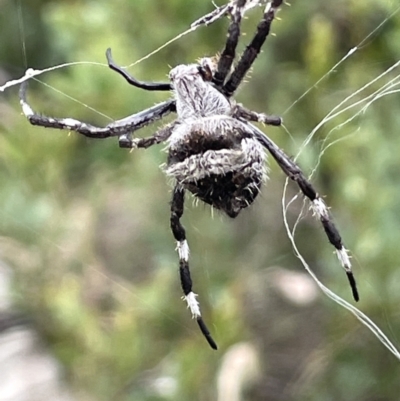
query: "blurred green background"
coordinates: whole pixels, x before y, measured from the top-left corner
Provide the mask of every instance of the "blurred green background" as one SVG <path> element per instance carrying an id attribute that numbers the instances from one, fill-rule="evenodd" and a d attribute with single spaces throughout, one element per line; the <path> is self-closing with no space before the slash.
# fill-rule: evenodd
<path id="1" fill-rule="evenodd" d="M 28 315 L 47 346 L 65 367 L 65 379 L 79 399 L 108 400 L 316 400 L 379 401 L 400 399 L 400 364 L 351 314 L 319 293 L 308 279 L 289 242 L 283 224 L 282 210 L 283 172 L 270 160 L 270 177 L 255 205 L 233 220 L 187 199 L 183 222 L 187 230 L 195 292 L 199 293 L 203 314 L 220 348 L 216 353 L 209 348 L 182 301 L 177 271 L 178 259 L 169 225 L 171 187 L 159 167 L 167 158 L 162 146 L 130 152 L 118 148 L 117 140 L 90 140 L 73 133 L 32 127 L 20 113 L 16 86 L 0 94 L 0 235 L 2 259 L 12 267 L 14 307 Z M 295 155 L 308 134 L 340 102 L 400 60 L 400 15 L 399 11 L 367 39 L 357 51 L 288 111 L 284 111 L 398 7 L 396 0 L 292 1 L 291 7 L 283 5 L 264 50 L 235 98 L 250 109 L 284 116 L 285 129 L 263 128 L 289 155 Z M 400 116 L 400 94 L 395 92 L 378 100 L 346 125 L 340 125 L 356 113 L 348 111 L 323 126 L 297 160 L 309 175 L 328 143 L 312 180 L 329 205 L 351 255 L 361 297 L 358 306 L 400 347 Z M 27 67 L 44 68 L 64 62 L 87 61 L 105 63 L 105 49 L 111 46 L 116 63 L 127 66 L 188 28 L 191 22 L 214 9 L 211 1 L 100 0 L 94 1 L 2 0 L 0 22 L 0 84 L 21 77 Z M 28 94 L 32 108 L 49 116 L 74 117 L 100 126 L 168 99 L 168 94 L 142 91 L 132 87 L 105 66 L 87 64 L 60 69 L 38 77 L 57 91 L 32 81 Z M 210 26 L 202 27 L 128 70 L 140 80 L 166 81 L 169 68 L 222 50 L 229 21 L 225 18 Z M 296 231 L 297 244 L 310 266 L 329 288 L 352 303 L 348 282 L 318 222 L 310 214 L 306 203 L 304 217 Z M 254 9 L 244 23 L 241 50 L 247 44 L 261 15 L 261 9 Z M 363 99 L 399 75 L 399 68 L 354 97 L 353 102 Z M 293 224 L 304 204 L 300 198 L 288 210 L 288 220 Z M 159 123 L 137 132 L 141 136 L 152 135 Z M 298 192 L 296 186 L 289 184 L 289 199 Z"/>

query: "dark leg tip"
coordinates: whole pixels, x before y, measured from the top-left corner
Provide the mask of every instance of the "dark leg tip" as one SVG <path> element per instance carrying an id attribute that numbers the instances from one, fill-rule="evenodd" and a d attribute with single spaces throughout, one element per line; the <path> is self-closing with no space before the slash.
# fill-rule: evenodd
<path id="1" fill-rule="evenodd" d="M 277 126 L 281 126 L 283 121 L 281 117 L 277 116 L 267 116 L 265 123 L 268 125 Z"/>
<path id="2" fill-rule="evenodd" d="M 207 327 L 201 317 L 200 317 L 196 319 L 201 331 L 205 337 L 212 349 L 217 350 L 218 348 L 209 331 Z"/>
<path id="3" fill-rule="evenodd" d="M 119 138 L 119 147 L 122 148 L 127 148 L 131 149 L 132 147 L 132 140 L 129 134 L 127 135 L 121 135 Z"/>
<path id="4" fill-rule="evenodd" d="M 359 301 L 359 296 L 355 279 L 352 272 L 346 272 L 349 282 L 351 287 L 354 300 L 357 302 Z"/>

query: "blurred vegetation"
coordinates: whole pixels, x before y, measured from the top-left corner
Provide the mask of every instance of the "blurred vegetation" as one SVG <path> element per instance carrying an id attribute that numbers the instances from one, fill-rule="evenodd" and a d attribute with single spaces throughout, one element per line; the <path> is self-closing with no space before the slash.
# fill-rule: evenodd
<path id="1" fill-rule="evenodd" d="M 205 317 L 221 350 L 210 351 L 180 297 L 175 244 L 169 228 L 170 187 L 159 166 L 166 159 L 162 146 L 131 152 L 118 148 L 117 140 L 91 140 L 64 132 L 31 127 L 20 112 L 16 86 L 0 95 L 0 221 L 2 258 L 14 269 L 14 295 L 16 306 L 31 316 L 44 341 L 65 367 L 66 379 L 80 400 L 216 400 L 225 353 L 235 344 L 246 341 L 256 350 L 258 365 L 243 400 L 348 400 L 378 401 L 398 399 L 400 391 L 400 363 L 352 315 L 321 295 L 308 303 L 292 304 L 274 286 L 283 272 L 303 272 L 284 231 L 281 199 L 285 175 L 270 161 L 271 176 L 256 204 L 233 221 L 210 211 L 207 206 L 194 207 L 188 196 L 183 222 L 187 228 L 194 282 Z M 284 115 L 285 129 L 264 128 L 289 155 L 295 155 L 308 134 L 335 106 L 400 59 L 400 13 L 391 18 L 350 57 L 287 112 L 287 108 L 399 6 L 392 0 L 293 1 L 291 7 L 283 6 L 262 54 L 236 97 L 238 101 L 255 110 Z M 312 182 L 326 198 L 352 256 L 361 296 L 360 306 L 400 348 L 400 141 L 397 136 L 400 124 L 400 95 L 396 93 L 380 99 L 348 124 L 341 126 L 352 114 L 344 114 L 324 125 L 298 159 L 303 169 L 310 174 L 326 144 L 339 140 L 325 151 Z M 105 63 L 105 49 L 111 46 L 116 63 L 127 66 L 188 28 L 190 23 L 213 9 L 212 2 L 134 0 L 20 1 L 3 0 L 0 21 L 0 76 L 3 81 L 20 77 L 27 67 L 42 68 L 63 62 L 86 61 Z M 91 64 L 66 67 L 39 77 L 57 91 L 32 82 L 28 94 L 33 108 L 47 115 L 80 119 L 99 125 L 121 118 L 168 98 L 166 94 L 136 90 L 108 68 Z M 202 27 L 128 70 L 142 80 L 166 80 L 169 67 L 219 52 L 223 46 L 228 22 L 226 18 L 208 27 Z M 317 221 L 308 214 L 296 230 L 297 243 L 306 260 L 326 285 L 350 301 L 348 283 Z M 261 10 L 252 10 L 243 25 L 242 50 L 255 29 Z M 400 74 L 398 68 L 381 83 L 376 83 L 353 100 L 359 100 Z M 288 210 L 289 221 L 294 222 L 302 206 L 301 200 Z M 147 137 L 157 128 L 153 125 L 137 133 Z M 290 184 L 291 196 L 298 190 Z"/>

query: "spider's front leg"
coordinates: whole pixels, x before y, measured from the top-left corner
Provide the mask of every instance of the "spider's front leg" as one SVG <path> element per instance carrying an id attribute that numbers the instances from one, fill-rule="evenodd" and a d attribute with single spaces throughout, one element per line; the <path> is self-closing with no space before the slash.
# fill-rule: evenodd
<path id="1" fill-rule="evenodd" d="M 184 298 L 186 301 L 194 319 L 196 319 L 201 331 L 212 348 L 216 350 L 217 346 L 210 333 L 201 316 L 199 304 L 196 298 L 198 296 L 192 290 L 192 282 L 189 267 L 189 249 L 184 228 L 180 221 L 183 214 L 184 206 L 184 197 L 185 193 L 183 189 L 176 185 L 173 191 L 173 195 L 171 205 L 171 217 L 170 221 L 173 234 L 177 242 L 177 248 L 179 256 L 179 269 L 182 289 L 184 293 Z"/>
<path id="2" fill-rule="evenodd" d="M 104 127 L 99 127 L 71 118 L 56 118 L 38 114 L 32 108 L 27 101 L 26 93 L 28 85 L 26 81 L 21 84 L 19 94 L 20 98 L 20 102 L 23 112 L 31 124 L 48 128 L 52 128 L 73 131 L 90 138 L 105 138 L 118 136 L 120 137 L 129 133 L 129 134 L 162 118 L 172 112 L 176 111 L 176 107 L 175 100 L 173 99 L 160 103 L 154 106 L 125 118 L 111 123 Z"/>
<path id="3" fill-rule="evenodd" d="M 171 83 L 157 82 L 147 82 L 139 81 L 131 75 L 124 69 L 116 64 L 112 57 L 111 50 L 109 47 L 106 52 L 106 56 L 108 64 L 110 68 L 118 73 L 125 78 L 128 83 L 136 87 L 149 91 L 169 91 L 173 89 Z"/>
<path id="4" fill-rule="evenodd" d="M 263 18 L 259 24 L 258 24 L 256 33 L 252 40 L 246 48 L 241 57 L 234 70 L 225 84 L 222 89 L 223 93 L 228 97 L 231 97 L 239 86 L 248 71 L 257 57 L 270 31 L 271 25 L 274 19 L 278 9 L 282 4 L 284 0 L 269 0 L 265 6 Z"/>
<path id="5" fill-rule="evenodd" d="M 240 25 L 243 14 L 244 13 L 246 0 L 237 0 L 230 12 L 231 16 L 231 21 L 230 25 L 228 29 L 228 34 L 226 43 L 218 62 L 217 69 L 212 81 L 218 87 L 222 87 L 229 72 L 235 58 L 236 50 L 238 43 L 240 35 Z"/>

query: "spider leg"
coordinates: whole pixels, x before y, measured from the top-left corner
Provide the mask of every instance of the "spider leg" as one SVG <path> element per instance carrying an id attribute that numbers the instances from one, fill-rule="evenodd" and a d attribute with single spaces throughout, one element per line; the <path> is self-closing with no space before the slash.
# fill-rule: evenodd
<path id="1" fill-rule="evenodd" d="M 106 128 L 112 131 L 114 136 L 119 136 L 119 146 L 122 148 L 126 148 L 127 140 L 129 142 L 133 132 L 163 118 L 172 112 L 176 112 L 176 101 L 172 99 L 158 104 L 154 106 L 120 120 L 117 120 L 107 125 Z M 162 140 L 159 142 L 154 142 L 159 144 Z"/>
<path id="2" fill-rule="evenodd" d="M 111 50 L 109 47 L 106 51 L 106 56 L 108 63 L 109 67 L 113 70 L 117 72 L 125 78 L 128 83 L 139 88 L 150 91 L 168 91 L 172 90 L 172 85 L 169 83 L 146 82 L 142 82 L 137 80 L 126 71 L 122 68 L 120 66 L 116 65 L 112 57 Z"/>
<path id="3" fill-rule="evenodd" d="M 219 19 L 228 12 L 231 6 L 230 4 L 225 4 L 227 5 L 220 6 L 216 8 L 211 12 L 200 18 L 192 23 L 190 27 L 195 28 L 201 25 L 209 25 Z"/>
<path id="4" fill-rule="evenodd" d="M 87 123 L 71 118 L 57 118 L 49 117 L 36 113 L 27 102 L 26 93 L 28 85 L 26 81 L 22 83 L 19 93 L 20 101 L 23 112 L 31 124 L 48 128 L 62 129 L 76 132 L 91 138 L 104 138 L 116 136 L 123 136 L 152 123 L 162 118 L 171 112 L 176 111 L 175 100 L 166 101 L 142 111 L 120 120 L 116 120 L 105 127 L 97 127 Z"/>
<path id="5" fill-rule="evenodd" d="M 246 0 L 238 0 L 235 5 L 230 12 L 231 16 L 231 22 L 228 29 L 228 34 L 226 43 L 224 48 L 218 61 L 217 69 L 212 81 L 218 87 L 222 87 L 229 72 L 233 62 L 235 58 L 235 51 L 239 40 L 240 32 L 240 24 L 243 14 Z"/>
<path id="6" fill-rule="evenodd" d="M 276 126 L 280 126 L 282 123 L 282 118 L 278 116 L 271 115 L 267 115 L 263 113 L 258 113 L 248 109 L 244 107 L 240 104 L 236 104 L 233 113 L 233 117 L 240 119 L 243 119 L 248 121 L 259 122 L 269 125 Z"/>
<path id="7" fill-rule="evenodd" d="M 285 174 L 291 179 L 296 182 L 302 192 L 311 202 L 312 208 L 314 212 L 318 217 L 322 225 L 330 243 L 336 248 L 336 253 L 347 275 L 355 302 L 359 300 L 359 296 L 355 279 L 352 272 L 350 259 L 346 250 L 343 244 L 342 239 L 337 229 L 332 220 L 327 207 L 324 202 L 300 169 L 276 144 L 261 131 L 257 128 L 249 124 L 256 138 L 271 154 Z"/>
<path id="8" fill-rule="evenodd" d="M 119 138 L 119 146 L 123 148 L 131 148 L 129 149 L 138 148 L 142 148 L 146 149 L 151 146 L 158 144 L 165 141 L 170 137 L 172 133 L 174 128 L 178 123 L 176 121 L 160 129 L 153 135 L 148 137 L 142 138 L 136 138 L 132 139 L 130 134 L 124 135 Z"/>
<path id="9" fill-rule="evenodd" d="M 202 17 L 191 24 L 191 28 L 195 28 L 201 25 L 209 25 L 213 23 L 219 19 L 223 16 L 227 14 L 231 14 L 232 10 L 237 6 L 237 3 L 242 3 L 241 8 L 245 2 L 244 12 L 254 7 L 259 4 L 260 0 L 245 0 L 244 2 L 241 0 L 231 0 L 229 3 L 222 6 L 217 7 L 211 12 Z"/>
<path id="10" fill-rule="evenodd" d="M 181 285 L 184 295 L 184 297 L 192 314 L 193 318 L 195 318 L 203 334 L 212 348 L 216 350 L 217 346 L 210 333 L 207 327 L 202 319 L 199 304 L 196 298 L 198 296 L 192 290 L 192 282 L 189 267 L 189 249 L 186 237 L 185 230 L 180 221 L 183 214 L 184 206 L 184 197 L 185 193 L 183 189 L 176 185 L 173 191 L 173 195 L 171 205 L 171 220 L 170 218 L 171 229 L 177 242 L 177 248 L 179 256 L 179 266 Z"/>
<path id="11" fill-rule="evenodd" d="M 274 20 L 277 9 L 281 6 L 283 0 L 269 0 L 265 8 L 263 18 L 259 24 L 258 24 L 256 33 L 249 45 L 247 46 L 233 72 L 227 82 L 223 87 L 223 91 L 228 98 L 233 95 L 258 55 L 265 40 L 269 33 L 272 22 Z"/>

